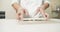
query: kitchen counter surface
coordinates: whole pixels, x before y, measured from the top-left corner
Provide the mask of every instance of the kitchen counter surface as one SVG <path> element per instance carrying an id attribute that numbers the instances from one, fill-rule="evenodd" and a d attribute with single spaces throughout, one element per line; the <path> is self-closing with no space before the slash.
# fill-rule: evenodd
<path id="1" fill-rule="evenodd" d="M 60 19 L 50 19 L 46 21 L 42 20 L 43 21 L 26 21 L 28 20 L 24 21 L 20 21 L 15 19 L 0 19 L 0 23 L 14 23 L 25 24 L 51 24 L 56 23 L 60 23 Z"/>
<path id="2" fill-rule="evenodd" d="M 18 21 L 15 19 L 0 19 L 0 32 L 60 32 L 60 19 L 51 19 L 47 21 Z M 24 25 L 21 25 L 22 24 Z"/>

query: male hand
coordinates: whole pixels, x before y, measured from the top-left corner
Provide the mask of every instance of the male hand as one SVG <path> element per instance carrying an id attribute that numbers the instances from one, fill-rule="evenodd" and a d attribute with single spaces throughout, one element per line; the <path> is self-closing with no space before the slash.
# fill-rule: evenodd
<path id="1" fill-rule="evenodd" d="M 49 18 L 49 14 L 45 13 L 43 16 L 45 18 L 46 18 L 47 21 Z"/>
<path id="2" fill-rule="evenodd" d="M 29 14 L 26 9 L 21 8 L 21 10 L 20 8 L 16 14 L 17 14 L 17 19 L 19 20 L 23 20 L 23 15 L 26 14 L 24 15 L 29 16 Z"/>
<path id="3" fill-rule="evenodd" d="M 49 14 L 46 13 L 42 8 L 38 7 L 36 11 L 36 14 L 35 15 L 39 12 L 42 14 L 44 18 L 46 18 L 47 21 L 49 18 Z"/>
<path id="4" fill-rule="evenodd" d="M 23 13 L 24 9 L 22 8 L 18 9 L 18 10 L 16 14 L 16 16 L 18 20 L 23 20 Z"/>

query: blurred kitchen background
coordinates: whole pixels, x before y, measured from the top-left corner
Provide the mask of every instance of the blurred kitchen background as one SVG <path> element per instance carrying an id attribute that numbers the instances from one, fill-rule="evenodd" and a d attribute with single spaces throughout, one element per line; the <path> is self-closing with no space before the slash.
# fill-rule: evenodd
<path id="1" fill-rule="evenodd" d="M 16 13 L 13 8 L 12 9 L 11 2 L 13 0 L 0 0 L 0 11 L 3 11 L 3 14 L 5 11 L 5 18 L 8 19 L 16 19 Z M 46 8 L 46 12 L 50 15 L 50 18 L 55 18 L 60 19 L 60 0 L 47 0 L 50 1 L 50 6 L 47 10 Z M 1 15 L 1 14 L 0 13 L 0 15 Z"/>

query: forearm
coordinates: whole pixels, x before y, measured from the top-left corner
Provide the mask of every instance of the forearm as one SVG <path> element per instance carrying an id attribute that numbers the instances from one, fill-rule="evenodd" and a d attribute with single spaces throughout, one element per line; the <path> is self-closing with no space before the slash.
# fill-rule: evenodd
<path id="1" fill-rule="evenodd" d="M 49 6 L 49 4 L 48 3 L 44 3 L 40 8 L 42 8 L 44 10 L 48 8 Z"/>
<path id="2" fill-rule="evenodd" d="M 18 3 L 14 3 L 13 5 L 12 3 L 12 7 L 16 10 L 16 13 L 20 7 L 21 9 L 21 7 Z"/>
<path id="3" fill-rule="evenodd" d="M 44 9 L 40 8 L 40 12 L 43 16 L 45 13 Z"/>
<path id="4" fill-rule="evenodd" d="M 23 18 L 23 13 L 21 5 L 17 4 L 19 3 L 15 3 L 13 4 L 12 5 L 12 6 L 15 10 L 17 15 L 16 16 L 18 20 L 22 20 Z"/>
<path id="5" fill-rule="evenodd" d="M 43 14 L 45 14 L 45 10 L 50 6 L 48 5 L 50 4 L 47 3 L 43 4 L 40 8 L 40 12 Z"/>

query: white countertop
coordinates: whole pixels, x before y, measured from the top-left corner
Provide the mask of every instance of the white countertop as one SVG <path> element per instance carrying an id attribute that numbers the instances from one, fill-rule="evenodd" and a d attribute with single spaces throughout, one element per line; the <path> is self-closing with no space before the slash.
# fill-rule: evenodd
<path id="1" fill-rule="evenodd" d="M 50 19 L 46 21 L 42 20 L 44 21 L 19 21 L 15 19 L 0 19 L 0 24 L 2 21 L 2 23 L 6 22 L 7 23 L 14 23 L 25 24 L 49 24 L 56 23 L 60 23 L 60 19 Z"/>
<path id="2" fill-rule="evenodd" d="M 19 22 L 15 19 L 0 19 L 0 32 L 60 32 L 60 19 L 51 19 L 48 21 L 21 21 Z M 20 25 L 23 24 L 25 25 Z"/>

